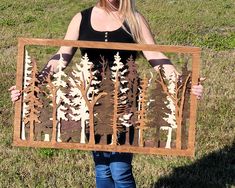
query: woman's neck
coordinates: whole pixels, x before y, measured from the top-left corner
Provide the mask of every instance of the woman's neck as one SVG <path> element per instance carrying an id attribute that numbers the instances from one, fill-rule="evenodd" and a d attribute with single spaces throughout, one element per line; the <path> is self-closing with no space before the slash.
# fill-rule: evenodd
<path id="1" fill-rule="evenodd" d="M 99 1 L 96 6 L 103 9 L 107 12 L 114 12 L 112 13 L 117 12 L 118 12 L 119 8 L 119 1 L 114 1 L 116 0 L 112 1 L 107 1 L 107 2 L 106 6 L 102 6 L 101 8 Z"/>
<path id="2" fill-rule="evenodd" d="M 123 25 L 125 18 L 124 20 L 124 16 L 122 16 L 118 10 L 110 10 L 104 7 L 101 7 L 98 3 L 93 10 L 93 15 L 96 14 L 96 18 L 98 17 L 104 22 L 108 20 L 110 20 L 107 22 L 109 26 L 110 24 L 112 28 L 117 28 L 121 27 Z M 94 26 L 95 24 L 92 25 L 97 29 L 95 30 L 103 30 L 97 27 L 99 26 Z M 112 29 L 106 29 L 109 30 L 114 30 Z M 112 25 L 116 25 L 114 26 L 112 27 Z M 98 25 L 100 25 L 99 23 Z M 118 27 L 117 26 L 118 24 Z"/>

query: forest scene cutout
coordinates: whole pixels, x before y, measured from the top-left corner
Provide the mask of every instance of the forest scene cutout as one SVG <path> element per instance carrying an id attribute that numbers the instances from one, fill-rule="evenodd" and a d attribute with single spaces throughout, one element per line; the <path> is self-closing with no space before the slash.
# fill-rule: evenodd
<path id="1" fill-rule="evenodd" d="M 99 53 L 97 57 L 91 57 L 92 52 L 90 48 L 94 48 L 95 43 L 72 41 L 37 39 L 20 39 L 18 49 L 17 78 L 17 87 L 21 92 L 21 99 L 16 102 L 15 109 L 14 140 L 14 146 L 20 146 L 75 149 L 125 152 L 138 153 L 189 156 L 194 156 L 196 109 L 196 98 L 190 94 L 191 85 L 197 83 L 200 57 L 200 50 L 192 47 L 181 47 L 167 46 L 126 44 L 112 43 L 107 47 L 105 43 L 97 42 L 96 47 Z M 142 72 L 138 70 L 136 54 L 132 51 L 149 50 L 158 51 L 154 48 L 169 52 L 190 54 L 192 60 L 185 61 L 181 67 L 180 76 L 173 72 L 166 77 L 164 65 L 160 65 L 157 69 L 149 69 Z M 54 46 L 60 46 L 65 45 L 86 48 L 90 50 L 83 51 L 77 62 L 73 62 L 73 68 L 66 72 L 63 54 L 59 54 L 56 73 L 52 73 L 50 66 L 39 67 L 37 60 L 26 48 L 31 45 Z M 108 59 L 104 54 L 108 54 Z"/>

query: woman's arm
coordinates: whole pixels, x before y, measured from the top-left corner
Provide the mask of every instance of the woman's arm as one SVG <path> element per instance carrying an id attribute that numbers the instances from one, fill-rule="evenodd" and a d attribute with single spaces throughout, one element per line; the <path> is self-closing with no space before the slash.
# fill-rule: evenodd
<path id="1" fill-rule="evenodd" d="M 73 47 L 69 46 L 61 46 L 59 50 L 57 52 L 51 59 L 48 63 L 46 67 L 50 67 L 50 71 L 53 72 L 57 72 L 57 66 L 58 60 L 60 56 L 61 53 L 65 61 L 65 66 L 69 63 L 77 49 Z M 77 13 L 72 19 L 68 27 L 66 34 L 64 38 L 64 40 L 78 40 L 79 36 L 79 31 L 82 15 L 81 17 L 81 13 Z"/>
<path id="2" fill-rule="evenodd" d="M 159 66 L 159 62 L 163 62 L 163 64 L 162 64 L 164 68 L 166 78 L 168 78 L 173 74 L 180 75 L 175 68 L 171 63 L 169 63 L 170 61 L 163 53 L 154 51 L 143 51 L 143 53 L 145 57 L 148 61 L 154 65 L 154 69 L 157 70 Z M 139 18 L 142 31 L 144 40 L 146 44 L 155 44 L 155 42 L 149 26 L 147 22 L 144 17 L 140 14 L 139 13 Z M 193 85 L 191 90 L 193 94 L 197 96 L 197 99 L 201 99 L 203 91 L 203 87 L 200 82 L 201 81 L 203 81 L 203 78 L 200 78 L 198 85 Z"/>
<path id="3" fill-rule="evenodd" d="M 60 56 L 61 53 L 65 61 L 65 65 L 67 65 L 72 58 L 76 50 L 77 49 L 69 46 L 62 46 L 54 56 L 49 61 L 45 67 L 41 72 L 39 76 L 40 78 L 40 76 L 44 77 L 46 75 L 42 75 L 44 74 L 43 71 L 47 70 L 45 74 L 48 74 L 48 72 L 56 72 L 57 70 L 58 60 Z M 81 13 L 79 13 L 74 16 L 69 25 L 65 36 L 64 39 L 67 40 L 77 40 L 79 37 L 79 31 L 81 19 Z M 16 90 L 16 86 L 12 86 L 9 90 L 11 93 L 11 98 L 12 102 L 13 102 L 17 101 L 20 97 L 21 96 L 21 92 L 18 90 Z"/>
<path id="4" fill-rule="evenodd" d="M 157 70 L 160 64 L 162 63 L 163 66 L 165 71 L 166 77 L 170 76 L 173 72 L 179 75 L 179 74 L 175 68 L 171 63 L 169 59 L 163 53 L 155 51 L 143 51 L 143 53 L 145 57 L 156 70 Z M 147 22 L 144 17 L 140 14 L 139 13 L 139 18 L 140 24 L 142 31 L 144 42 L 147 44 L 155 44 L 155 42 L 149 26 Z"/>

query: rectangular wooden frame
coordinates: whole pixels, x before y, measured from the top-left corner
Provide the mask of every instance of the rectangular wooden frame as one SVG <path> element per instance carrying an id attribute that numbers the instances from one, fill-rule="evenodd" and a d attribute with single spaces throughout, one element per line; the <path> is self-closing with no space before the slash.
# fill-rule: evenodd
<path id="1" fill-rule="evenodd" d="M 197 100 L 195 96 L 191 94 L 190 99 L 190 109 L 189 126 L 188 145 L 188 149 L 172 149 L 130 146 L 108 145 L 93 145 L 77 143 L 63 143 L 59 142 L 55 143 L 40 141 L 35 141 L 31 142 L 27 140 L 21 140 L 20 135 L 21 118 L 22 108 L 22 99 L 18 100 L 15 104 L 14 132 L 13 141 L 14 146 L 38 147 L 45 148 L 58 148 L 69 149 L 92 150 L 106 151 L 127 152 L 135 153 L 154 154 L 164 155 L 181 156 L 194 156 L 195 150 L 195 128 L 196 118 Z M 23 73 L 24 51 L 26 45 L 53 46 L 67 46 L 80 47 L 93 48 L 108 49 L 125 50 L 148 51 L 152 51 L 169 52 L 191 54 L 192 56 L 192 84 L 194 85 L 198 84 L 199 73 L 200 67 L 200 59 L 201 49 L 196 47 L 174 46 L 158 45 L 140 44 L 120 43 L 104 42 L 82 41 L 71 41 L 67 40 L 47 39 L 22 38 L 19 38 L 18 43 L 17 73 L 16 78 L 16 87 L 18 90 L 22 90 Z"/>

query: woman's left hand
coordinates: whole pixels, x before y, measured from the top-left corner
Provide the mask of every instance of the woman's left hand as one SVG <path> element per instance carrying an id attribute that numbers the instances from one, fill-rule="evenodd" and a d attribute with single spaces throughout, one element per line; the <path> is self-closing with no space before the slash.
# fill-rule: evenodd
<path id="1" fill-rule="evenodd" d="M 198 85 L 193 85 L 191 90 L 194 95 L 196 95 L 196 96 L 198 100 L 202 99 L 203 90 L 203 86 L 200 84 Z"/>
<path id="2" fill-rule="evenodd" d="M 191 90 L 194 95 L 196 95 L 196 96 L 198 100 L 202 99 L 203 91 L 203 86 L 200 84 L 207 79 L 205 78 L 200 78 L 199 81 L 198 85 L 193 85 Z"/>

